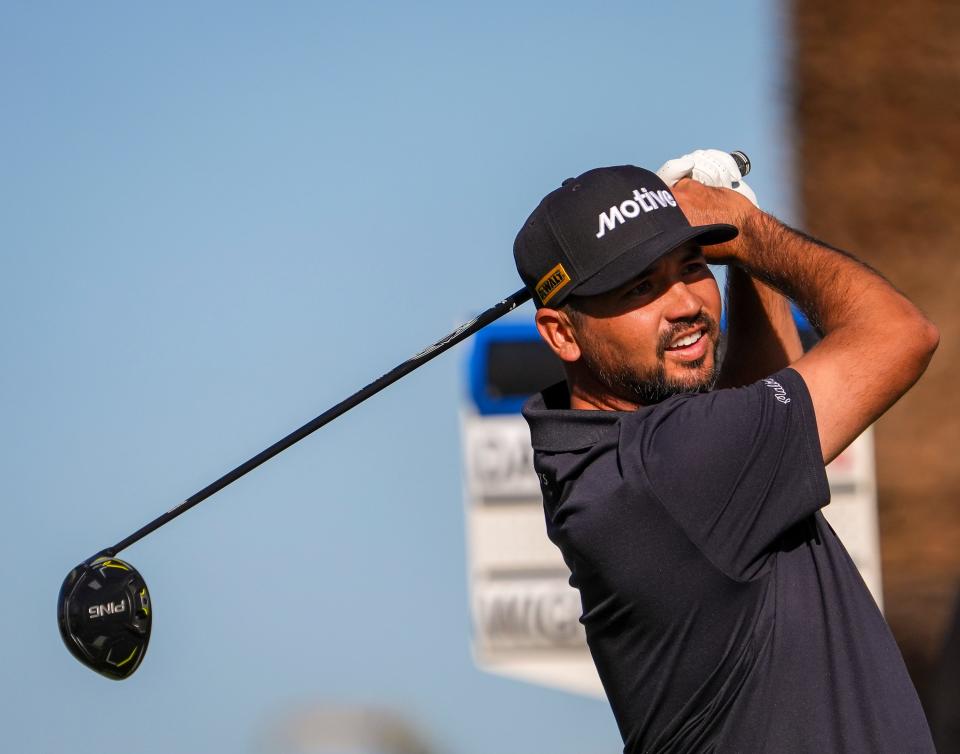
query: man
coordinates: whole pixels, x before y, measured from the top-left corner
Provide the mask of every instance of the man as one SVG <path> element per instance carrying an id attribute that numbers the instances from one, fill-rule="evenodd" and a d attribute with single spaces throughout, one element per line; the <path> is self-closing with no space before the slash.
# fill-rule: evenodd
<path id="1" fill-rule="evenodd" d="M 732 185 L 749 194 L 728 155 L 708 150 L 665 165 L 672 188 L 648 171 L 630 166 L 597 169 L 570 180 L 545 198 L 524 224 L 514 245 L 517 268 L 537 303 L 536 323 L 542 337 L 564 364 L 567 381 L 548 389 L 525 405 L 550 538 L 561 550 L 581 597 L 586 637 L 628 752 L 932 752 L 928 726 L 898 648 L 853 563 L 820 512 L 830 499 L 824 466 L 892 405 L 923 373 L 939 341 L 936 328 L 879 274 L 849 255 L 789 229 L 730 188 L 713 188 L 682 176 L 727 174 Z M 722 368 L 717 365 L 721 297 L 707 263 L 729 264 L 728 348 Z M 796 302 L 824 337 L 804 356 L 785 300 L 777 290 Z"/>

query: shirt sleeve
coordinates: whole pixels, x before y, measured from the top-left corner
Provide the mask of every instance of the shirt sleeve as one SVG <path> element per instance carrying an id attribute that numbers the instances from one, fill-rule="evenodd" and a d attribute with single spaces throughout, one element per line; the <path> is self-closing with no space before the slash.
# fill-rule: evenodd
<path id="1" fill-rule="evenodd" d="M 756 573 L 782 534 L 829 502 L 829 492 L 812 403 L 804 381 L 797 371 L 787 368 L 766 379 L 742 388 L 719 390 L 704 394 L 677 396 L 650 410 L 626 416 L 621 423 L 619 454 L 623 475 L 631 482 L 646 487 L 708 558 L 731 576 L 745 579 Z"/>

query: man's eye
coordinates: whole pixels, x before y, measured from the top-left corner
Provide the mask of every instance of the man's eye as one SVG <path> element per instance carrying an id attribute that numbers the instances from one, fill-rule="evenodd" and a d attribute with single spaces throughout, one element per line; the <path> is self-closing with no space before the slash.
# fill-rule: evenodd
<path id="1" fill-rule="evenodd" d="M 638 283 L 628 290 L 628 295 L 633 296 L 640 296 L 648 294 L 652 289 L 652 284 L 648 281 L 645 280 Z"/>
<path id="2" fill-rule="evenodd" d="M 702 271 L 706 268 L 706 264 L 703 262 L 692 262 L 685 265 L 684 270 L 685 274 L 692 274 L 697 273 Z"/>

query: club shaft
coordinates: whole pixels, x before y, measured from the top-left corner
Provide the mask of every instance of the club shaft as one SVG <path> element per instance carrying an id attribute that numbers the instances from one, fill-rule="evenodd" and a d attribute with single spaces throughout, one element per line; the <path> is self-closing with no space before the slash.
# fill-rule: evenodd
<path id="1" fill-rule="evenodd" d="M 112 557 L 288 448 L 455 345 L 527 301 L 531 295 L 525 288 L 517 291 L 382 376 L 262 451 L 113 546 L 103 550 L 93 557 Z"/>

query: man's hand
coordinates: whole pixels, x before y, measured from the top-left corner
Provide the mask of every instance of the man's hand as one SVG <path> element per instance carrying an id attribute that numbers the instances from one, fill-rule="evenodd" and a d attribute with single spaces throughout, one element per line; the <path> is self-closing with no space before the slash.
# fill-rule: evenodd
<path id="1" fill-rule="evenodd" d="M 730 154 L 721 150 L 698 150 L 668 161 L 657 171 L 657 175 L 670 187 L 688 220 L 693 225 L 716 223 L 728 223 L 742 229 L 744 223 L 758 206 L 756 194 L 743 180 L 736 162 Z M 704 247 L 705 256 L 710 263 L 728 263 L 735 260 L 738 240 L 723 245 Z M 726 191 L 716 191 L 702 190 L 702 186 Z"/>
<path id="2" fill-rule="evenodd" d="M 751 222 L 763 214 L 746 196 L 733 190 L 725 188 L 711 188 L 697 181 L 684 178 L 671 188 L 674 196 L 691 225 L 702 225 L 716 223 L 727 223 L 735 226 L 741 231 L 740 235 L 732 241 L 722 244 L 704 246 L 703 251 L 707 261 L 713 264 L 728 264 L 737 260 L 745 240 L 745 231 Z"/>

